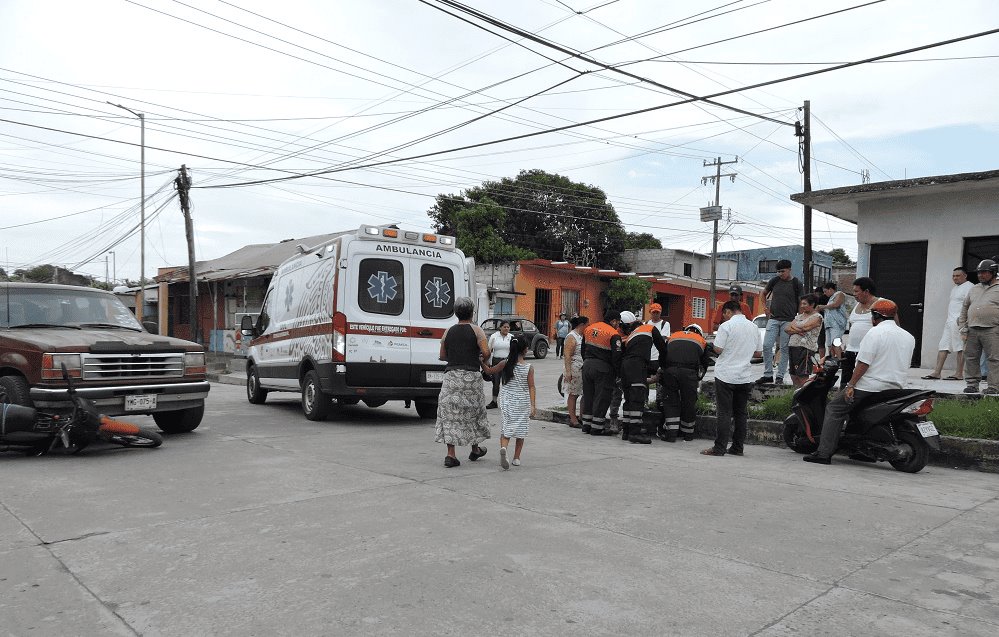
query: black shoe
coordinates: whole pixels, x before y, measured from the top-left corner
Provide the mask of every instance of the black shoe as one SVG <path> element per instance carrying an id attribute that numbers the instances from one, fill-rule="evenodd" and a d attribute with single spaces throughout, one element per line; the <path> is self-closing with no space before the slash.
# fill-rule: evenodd
<path id="1" fill-rule="evenodd" d="M 675 443 L 677 440 L 677 430 L 666 430 L 664 435 L 662 438 L 663 441 L 671 443 Z"/>
<path id="2" fill-rule="evenodd" d="M 629 427 L 626 425 L 622 427 L 621 432 L 621 437 L 622 441 L 628 441 L 630 436 L 630 432 Z"/>
<path id="3" fill-rule="evenodd" d="M 826 457 L 815 454 L 811 454 L 803 456 L 803 461 L 811 463 L 826 465 L 831 465 L 831 458 Z"/>
<path id="4" fill-rule="evenodd" d="M 486 409 L 494 409 L 498 408 L 498 405 L 496 401 L 491 401 L 488 405 L 487 403 Z"/>
<path id="5" fill-rule="evenodd" d="M 739 456 L 744 456 L 744 451 L 741 449 L 737 449 L 733 447 L 732 447 L 727 450 L 727 454 Z"/>
<path id="6" fill-rule="evenodd" d="M 444 462 L 444 467 L 450 468 L 460 466 L 460 461 L 455 457 L 450 456 L 446 456 Z"/>
<path id="7" fill-rule="evenodd" d="M 478 447 L 479 451 L 477 453 L 474 448 L 473 448 L 469 456 L 469 461 L 475 461 L 487 454 L 487 449 L 484 447 Z"/>
<path id="8" fill-rule="evenodd" d="M 874 463 L 878 461 L 876 459 L 860 453 L 849 454 L 848 458 L 852 460 L 863 462 Z"/>
<path id="9" fill-rule="evenodd" d="M 760 378 L 756 381 L 757 386 L 758 385 L 769 384 L 773 384 L 773 378 L 764 376 Z"/>
<path id="10" fill-rule="evenodd" d="M 590 435 L 595 436 L 606 436 L 615 435 L 611 431 L 605 428 L 601 429 L 591 428 Z"/>
<path id="11" fill-rule="evenodd" d="M 583 424 L 580 429 L 581 433 L 586 434 L 590 434 L 591 428 L 591 426 L 587 424 Z"/>
<path id="12" fill-rule="evenodd" d="M 689 442 L 689 441 L 693 441 L 695 439 L 695 435 L 693 433 L 689 433 L 689 434 L 685 433 L 683 436 L 683 440 Z"/>
<path id="13" fill-rule="evenodd" d="M 629 441 L 634 444 L 651 444 L 651 440 L 650 436 L 646 435 L 641 435 L 639 436 L 631 435 Z"/>

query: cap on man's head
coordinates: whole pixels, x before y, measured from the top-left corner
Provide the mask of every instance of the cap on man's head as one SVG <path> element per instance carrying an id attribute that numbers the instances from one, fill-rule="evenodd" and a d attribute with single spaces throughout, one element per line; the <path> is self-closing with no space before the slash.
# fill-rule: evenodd
<path id="1" fill-rule="evenodd" d="M 729 293 L 732 294 L 742 294 L 743 292 L 742 288 L 740 286 L 736 285 L 732 285 L 729 289 Z"/>
<path id="2" fill-rule="evenodd" d="M 784 269 L 791 269 L 792 265 L 790 260 L 782 259 L 777 262 L 776 267 L 777 271 Z"/>
<path id="3" fill-rule="evenodd" d="M 656 303 L 652 303 L 649 307 L 650 313 L 653 312 L 662 312 L 662 307 L 660 304 Z"/>

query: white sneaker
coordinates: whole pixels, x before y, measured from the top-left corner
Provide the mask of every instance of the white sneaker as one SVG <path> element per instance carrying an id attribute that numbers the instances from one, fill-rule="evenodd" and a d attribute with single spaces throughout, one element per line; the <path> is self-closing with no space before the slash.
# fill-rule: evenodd
<path id="1" fill-rule="evenodd" d="M 520 459 L 516 458 L 514 458 L 511 463 L 514 466 L 519 466 L 522 464 L 521 463 Z"/>
<path id="2" fill-rule="evenodd" d="M 500 455 L 500 461 L 501 467 L 505 470 L 509 470 L 510 464 L 507 459 L 507 447 L 501 447 L 499 451 Z M 515 460 L 514 463 L 519 465 L 519 461 Z"/>

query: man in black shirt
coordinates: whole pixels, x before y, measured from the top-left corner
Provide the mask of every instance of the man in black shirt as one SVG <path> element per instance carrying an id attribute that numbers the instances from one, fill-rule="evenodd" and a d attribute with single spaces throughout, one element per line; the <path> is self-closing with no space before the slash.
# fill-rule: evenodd
<path id="1" fill-rule="evenodd" d="M 793 321 L 797 313 L 800 299 L 804 294 L 803 284 L 791 274 L 791 262 L 785 258 L 777 262 L 777 275 L 768 282 L 764 290 L 764 296 L 768 298 L 764 311 L 768 318 L 763 348 L 764 364 L 764 374 L 756 384 L 772 383 L 783 384 L 788 365 L 788 343 L 790 336 L 784 329 L 789 322 Z M 776 376 L 774 376 L 774 347 L 779 342 L 780 357 Z"/>

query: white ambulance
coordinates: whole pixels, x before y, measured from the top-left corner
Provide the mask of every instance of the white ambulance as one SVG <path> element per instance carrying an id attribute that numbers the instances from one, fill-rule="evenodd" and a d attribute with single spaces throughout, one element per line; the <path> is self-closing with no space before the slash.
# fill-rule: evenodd
<path id="1" fill-rule="evenodd" d="M 446 328 L 457 322 L 453 309 L 456 296 L 476 297 L 473 261 L 456 248 L 454 237 L 365 225 L 355 232 L 341 234 L 320 245 L 305 249 L 279 266 L 271 282 L 255 325 L 249 316 L 240 325 L 244 337 L 251 337 L 246 362 L 248 402 L 262 404 L 270 391 L 300 392 L 303 411 L 309 420 L 324 420 L 332 404 L 354 404 L 361 401 L 374 408 L 390 400 L 413 401 L 420 418 L 436 418 L 437 402 L 444 373 L 444 363 L 438 359 L 440 342 Z"/>

